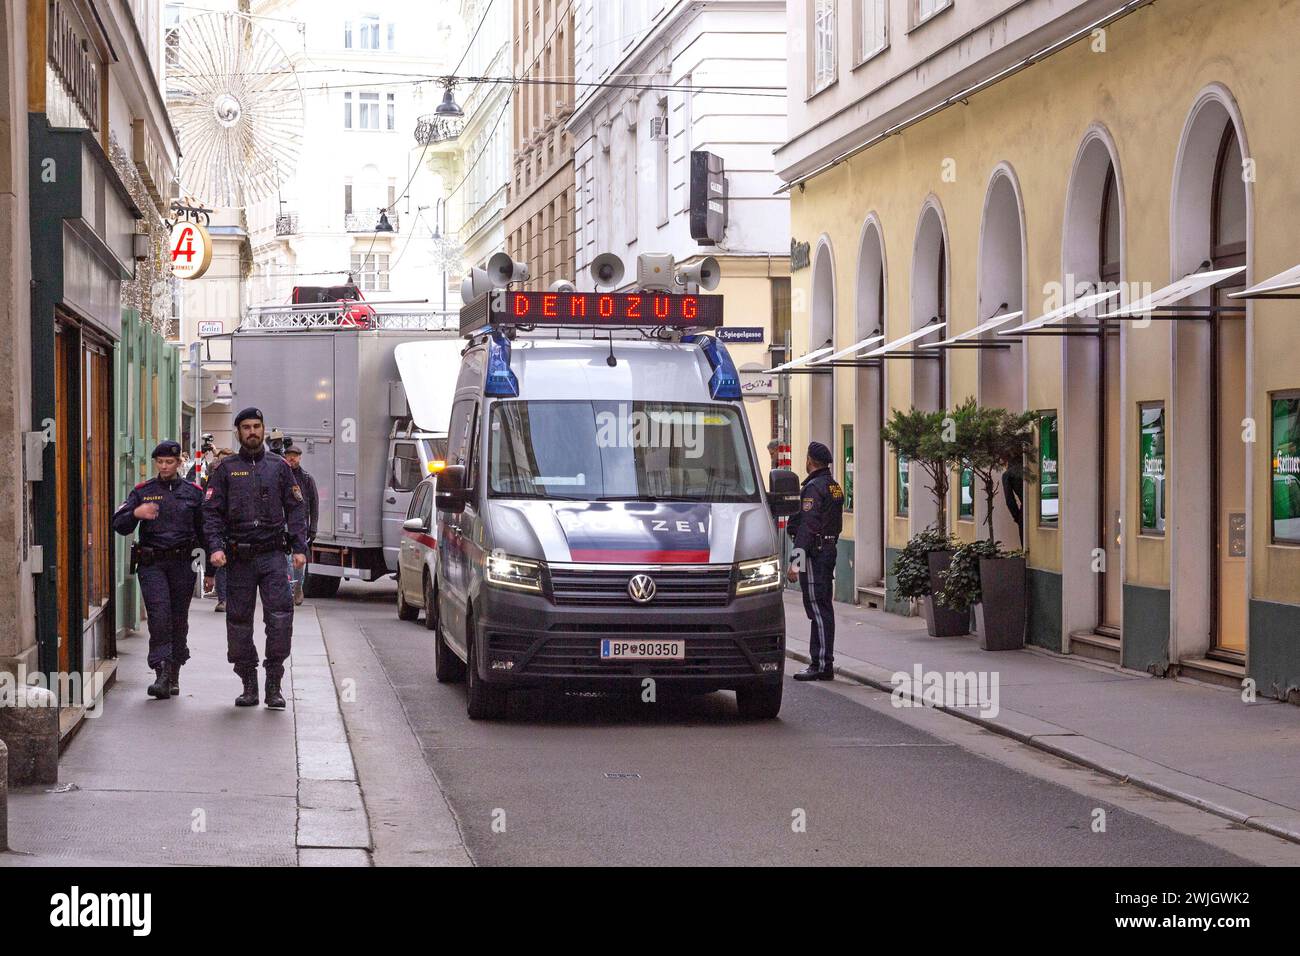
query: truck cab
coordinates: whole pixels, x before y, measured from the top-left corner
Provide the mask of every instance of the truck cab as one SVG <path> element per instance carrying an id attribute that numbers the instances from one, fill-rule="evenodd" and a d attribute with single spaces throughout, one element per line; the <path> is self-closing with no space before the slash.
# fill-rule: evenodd
<path id="1" fill-rule="evenodd" d="M 510 293 L 494 297 L 487 324 L 464 351 L 450 415 L 448 458 L 436 489 L 438 559 L 428 614 L 436 634 L 435 665 L 439 681 L 467 680 L 467 708 L 471 719 L 502 716 L 511 688 L 639 689 L 655 684 L 702 691 L 735 690 L 742 717 L 775 717 L 781 704 L 785 641 L 781 544 L 774 517 L 797 509 L 798 480 L 790 471 L 773 471 L 766 490 L 750 439 L 735 366 L 716 337 L 663 329 L 649 336 L 525 336 L 499 318 L 550 316 L 554 304 L 541 293 Z M 591 315 L 640 313 L 639 295 L 593 297 Z M 664 303 L 699 322 L 699 301 Z"/>

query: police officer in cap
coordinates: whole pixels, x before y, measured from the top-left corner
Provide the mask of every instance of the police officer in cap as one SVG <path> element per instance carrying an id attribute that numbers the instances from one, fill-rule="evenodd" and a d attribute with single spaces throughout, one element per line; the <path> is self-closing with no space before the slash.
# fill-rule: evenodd
<path id="1" fill-rule="evenodd" d="M 132 562 L 146 607 L 149 632 L 148 664 L 155 672 L 155 681 L 146 689 L 149 695 L 160 700 L 179 695 L 179 670 L 190 657 L 187 641 L 189 608 L 194 587 L 197 558 L 201 558 L 204 533 L 202 521 L 203 492 L 196 485 L 179 477 L 181 448 L 177 441 L 167 440 L 157 445 L 152 456 L 158 475 L 135 486 L 112 518 L 114 531 L 128 537 L 140 527 L 139 540 L 132 550 Z"/>
<path id="2" fill-rule="evenodd" d="M 800 582 L 805 609 L 810 621 L 810 667 L 794 675 L 796 680 L 833 680 L 833 650 L 835 625 L 832 597 L 838 538 L 842 528 L 843 490 L 830 473 L 831 453 L 825 444 L 814 441 L 808 447 L 806 467 L 808 473 L 801 487 L 801 510 L 788 522 L 787 531 L 794 540 L 793 558 L 787 579 Z"/>
<path id="3" fill-rule="evenodd" d="M 239 707 L 256 706 L 259 701 L 257 673 L 258 655 L 253 639 L 253 613 L 258 592 L 262 599 L 265 627 L 265 704 L 271 709 L 284 709 L 285 701 L 281 691 L 284 662 L 290 654 L 294 610 L 284 554 L 291 551 L 294 568 L 306 566 L 307 509 L 302 492 L 283 458 L 266 450 L 263 414 L 258 408 L 246 408 L 235 415 L 234 426 L 241 445 L 238 453 L 223 460 L 210 472 L 203 512 L 211 563 L 216 567 L 226 567 L 226 598 L 228 659 L 243 682 L 243 691 L 234 703 Z"/>

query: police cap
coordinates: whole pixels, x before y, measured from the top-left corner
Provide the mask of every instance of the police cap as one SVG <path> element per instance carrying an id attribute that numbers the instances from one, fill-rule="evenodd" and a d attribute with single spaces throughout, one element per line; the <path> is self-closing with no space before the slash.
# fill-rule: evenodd
<path id="1" fill-rule="evenodd" d="M 300 456 L 303 454 L 302 449 L 295 445 L 289 447 L 284 450 L 285 455 L 295 454 Z"/>
<path id="2" fill-rule="evenodd" d="M 821 442 L 813 441 L 808 445 L 807 457 L 815 462 L 823 464 L 830 464 L 833 460 L 833 455 L 827 446 Z"/>
<path id="3" fill-rule="evenodd" d="M 249 407 L 240 411 L 234 418 L 233 424 L 236 430 L 243 421 L 255 419 L 259 421 L 264 421 L 264 417 L 262 411 L 256 407 Z"/>
<path id="4" fill-rule="evenodd" d="M 161 442 L 154 448 L 151 457 L 155 459 L 163 457 L 170 457 L 179 458 L 181 453 L 181 449 L 180 445 L 177 441 L 168 439 Z"/>

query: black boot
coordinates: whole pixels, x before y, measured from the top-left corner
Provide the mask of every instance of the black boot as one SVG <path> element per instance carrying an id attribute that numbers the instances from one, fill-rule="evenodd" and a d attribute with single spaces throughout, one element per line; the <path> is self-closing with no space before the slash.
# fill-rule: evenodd
<path id="1" fill-rule="evenodd" d="M 793 675 L 794 680 L 801 681 L 834 680 L 834 672 L 832 668 L 820 669 L 810 665 L 808 668 Z"/>
<path id="2" fill-rule="evenodd" d="M 169 662 L 164 662 L 155 667 L 155 681 L 146 689 L 149 695 L 157 699 L 167 699 L 171 696 L 170 689 L 170 666 Z"/>
<path id="3" fill-rule="evenodd" d="M 274 676 L 268 673 L 266 678 L 265 697 L 266 706 L 271 709 L 285 709 L 287 703 L 281 692 L 281 676 Z"/>
<path id="4" fill-rule="evenodd" d="M 170 680 L 170 696 L 179 696 L 180 692 L 179 676 L 181 665 L 173 662 L 171 669 Z"/>
<path id="5" fill-rule="evenodd" d="M 243 693 L 235 699 L 235 707 L 249 707 L 256 706 L 259 702 L 259 694 L 257 674 L 255 670 L 249 673 L 240 675 L 243 682 Z"/>

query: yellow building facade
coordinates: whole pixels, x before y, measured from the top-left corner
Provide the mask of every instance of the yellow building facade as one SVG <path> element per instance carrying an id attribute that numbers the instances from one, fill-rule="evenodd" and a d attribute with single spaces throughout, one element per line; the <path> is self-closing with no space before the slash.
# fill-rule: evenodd
<path id="1" fill-rule="evenodd" d="M 849 136 L 819 166 L 787 147 L 793 237 L 809 244 L 808 266 L 792 271 L 794 353 L 801 355 L 830 343 L 840 350 L 879 331 L 891 343 L 937 319 L 948 325 L 919 342 L 936 342 L 1004 314 L 1024 312 L 1007 330 L 1102 290 L 1116 296 L 1024 335 L 982 335 L 1003 348 L 937 350 L 943 358 L 905 357 L 793 377 L 795 449 L 815 438 L 835 447 L 838 468 L 852 461 L 854 516 L 846 517 L 837 598 L 868 597 L 908 538 L 931 521 L 919 470 L 903 476 L 880 440 L 881 421 L 893 408 L 951 408 L 970 395 L 984 404 L 1036 412 L 1048 475 L 1024 484 L 1024 544 L 1030 567 L 1030 643 L 1159 674 L 1190 673 L 1230 683 L 1250 679 L 1261 695 L 1294 699 L 1300 695 L 1300 539 L 1296 519 L 1297 398 L 1300 394 L 1300 301 L 1231 297 L 1300 263 L 1299 127 L 1294 120 L 1295 91 L 1300 89 L 1300 2 L 1164 0 L 1157 4 L 1080 4 L 1086 15 L 1039 30 L 1062 45 L 981 88 L 973 71 L 960 79 L 974 91 L 855 145 Z M 1235 270 L 1213 287 L 1173 301 L 1169 315 L 1097 318 L 1196 272 Z M 965 515 L 955 474 L 948 526 L 965 541 L 982 533 L 982 505 Z M 1014 547 L 1019 531 L 999 498 L 994 524 L 1000 541 Z"/>

